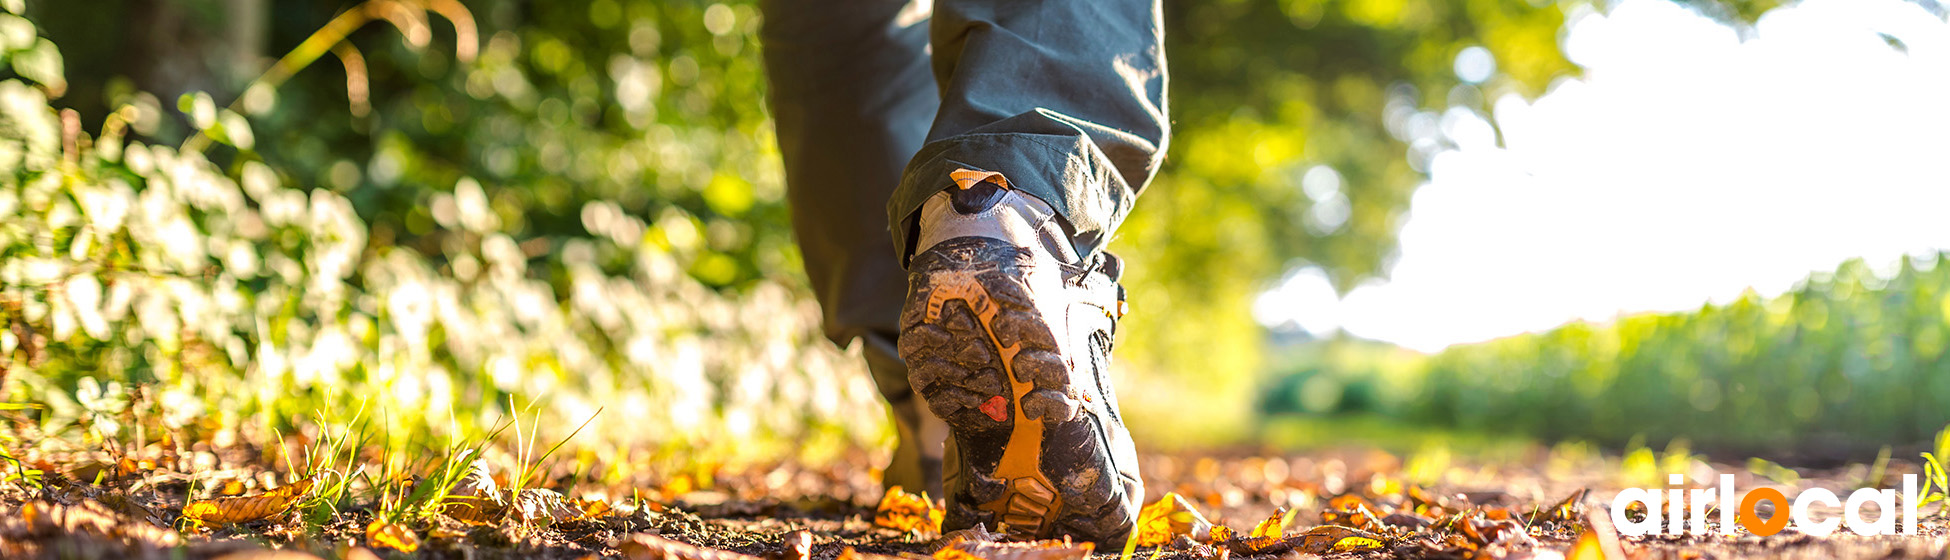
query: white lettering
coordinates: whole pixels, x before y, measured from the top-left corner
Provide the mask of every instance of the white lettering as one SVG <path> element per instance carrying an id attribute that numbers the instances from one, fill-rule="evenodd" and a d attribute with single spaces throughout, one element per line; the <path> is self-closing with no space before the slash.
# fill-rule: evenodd
<path id="1" fill-rule="evenodd" d="M 1812 503 L 1820 502 L 1839 507 L 1842 503 L 1833 492 L 1822 488 L 1811 488 L 1802 492 L 1794 501 L 1792 516 L 1795 525 L 1801 532 L 1813 536 L 1826 536 L 1833 533 L 1842 520 L 1832 518 L 1821 522 L 1813 522 Z"/>
<path id="2" fill-rule="evenodd" d="M 1620 533 L 1627 536 L 1643 536 L 1656 533 L 1660 530 L 1661 516 L 1660 492 L 1637 488 L 1626 488 L 1618 493 L 1612 502 L 1611 513 L 1613 524 Z M 1640 521 L 1632 521 L 1626 514 L 1632 502 L 1645 505 L 1646 516 Z"/>
<path id="3" fill-rule="evenodd" d="M 1894 490 L 1878 490 L 1870 488 L 1864 488 L 1853 492 L 1847 501 L 1844 517 L 1846 526 L 1857 535 L 1872 536 L 1895 533 L 1895 500 L 1896 494 Z M 1880 509 L 1877 518 L 1873 523 L 1862 519 L 1862 506 L 1870 502 L 1876 503 Z"/>

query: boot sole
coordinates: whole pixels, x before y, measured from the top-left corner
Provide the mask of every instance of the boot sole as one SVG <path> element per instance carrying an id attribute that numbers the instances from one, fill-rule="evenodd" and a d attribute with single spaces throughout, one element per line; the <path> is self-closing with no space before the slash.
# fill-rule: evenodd
<path id="1" fill-rule="evenodd" d="M 955 452 L 948 458 L 950 501 L 943 529 L 953 530 L 981 524 L 1018 538 L 1071 537 L 1107 545 L 1120 544 L 1132 524 L 1132 512 L 1098 417 L 1084 409 L 1103 397 L 1073 375 L 1053 329 L 1036 307 L 1027 277 L 1036 265 L 1029 251 L 996 239 L 970 237 L 948 240 L 914 257 L 910 269 L 909 298 L 903 311 L 898 351 L 909 367 L 911 385 L 951 429 Z"/>

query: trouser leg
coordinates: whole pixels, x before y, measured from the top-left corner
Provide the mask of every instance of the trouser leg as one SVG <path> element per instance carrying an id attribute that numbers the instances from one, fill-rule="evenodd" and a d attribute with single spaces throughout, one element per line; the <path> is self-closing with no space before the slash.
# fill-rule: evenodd
<path id="1" fill-rule="evenodd" d="M 1153 176 L 1165 150 L 1169 131 L 1165 97 L 1166 71 L 1158 0 L 941 0 L 936 3 L 931 29 L 934 72 L 942 100 L 925 144 L 909 163 L 887 209 L 894 245 L 904 264 L 911 257 L 915 215 L 927 197 L 952 185 L 948 174 L 959 168 L 1001 172 L 1013 186 L 1048 202 L 1063 216 L 1078 254 L 1087 256 L 1102 247 L 1131 208 L 1136 197 Z"/>
<path id="2" fill-rule="evenodd" d="M 906 288 L 905 274 L 888 239 L 885 206 L 899 180 L 901 169 L 923 142 L 930 121 L 935 117 L 939 98 L 929 70 L 927 47 L 927 4 L 899 0 L 770 0 L 763 2 L 764 28 L 760 31 L 770 88 L 770 103 L 785 168 L 790 214 L 812 288 L 823 310 L 824 334 L 842 347 L 860 339 L 876 384 L 891 406 L 901 438 L 883 481 L 917 491 L 929 489 L 939 496 L 941 445 L 947 429 L 920 403 L 909 386 L 906 369 L 896 352 L 897 322 Z"/>

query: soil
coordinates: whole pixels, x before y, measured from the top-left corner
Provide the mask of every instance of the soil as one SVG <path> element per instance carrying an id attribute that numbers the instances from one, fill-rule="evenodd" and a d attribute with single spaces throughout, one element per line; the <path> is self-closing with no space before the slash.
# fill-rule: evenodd
<path id="1" fill-rule="evenodd" d="M 0 486 L 0 558 L 455 558 L 652 558 L 678 560 L 751 560 L 742 556 L 709 557 L 715 552 L 650 553 L 627 544 L 643 535 L 769 560 L 833 560 L 849 549 L 868 555 L 925 557 L 935 550 L 935 535 L 907 534 L 874 526 L 876 506 L 881 496 L 868 453 L 856 452 L 836 464 L 819 467 L 784 464 L 713 472 L 708 485 L 677 476 L 658 483 L 605 487 L 564 476 L 551 484 L 571 495 L 608 499 L 618 513 L 545 525 L 515 523 L 472 525 L 441 516 L 407 524 L 422 541 L 412 555 L 374 545 L 365 538 L 373 507 L 352 498 L 326 523 L 312 527 L 292 511 L 261 520 L 184 531 L 179 520 L 192 466 L 201 465 L 198 487 L 255 493 L 277 477 L 251 460 L 252 453 L 204 453 L 200 456 L 110 461 L 96 453 L 31 460 L 27 464 L 55 473 L 39 491 L 12 482 Z M 1174 491 L 1212 522 L 1243 534 L 1284 507 L 1298 511 L 1287 536 L 1324 524 L 1324 513 L 1354 502 L 1374 506 L 1376 519 L 1341 518 L 1379 538 L 1379 546 L 1325 554 L 1331 558 L 1561 558 L 1587 530 L 1592 516 L 1604 516 L 1626 472 L 1615 459 L 1567 460 L 1542 452 L 1515 461 L 1407 460 L 1376 450 L 1347 449 L 1289 454 L 1235 451 L 1144 456 L 1148 500 Z M 1771 535 L 1621 537 L 1625 556 L 1636 559 L 1829 558 L 1944 558 L 1947 537 L 1943 518 L 1927 507 L 1917 536 L 1860 537 L 1845 530 L 1821 538 L 1790 529 Z M 1138 549 L 1138 559 L 1306 558 L 1297 535 L 1273 546 L 1249 546 L 1243 538 L 1209 545 L 1182 538 L 1173 546 Z M 1801 485 L 1831 488 L 1841 495 L 1866 482 L 1900 489 L 1900 475 L 1922 470 L 1914 464 L 1895 460 L 1876 482 L 1861 467 L 1799 472 Z M 1694 462 L 1695 478 L 1704 469 L 1736 474 L 1740 491 L 1760 486 L 1792 487 L 1754 476 L 1741 467 Z M 789 547 L 799 530 L 810 534 L 810 555 Z M 1113 560 L 1120 551 L 1098 549 L 1093 560 Z M 1413 530 L 1415 514 L 1437 526 Z"/>

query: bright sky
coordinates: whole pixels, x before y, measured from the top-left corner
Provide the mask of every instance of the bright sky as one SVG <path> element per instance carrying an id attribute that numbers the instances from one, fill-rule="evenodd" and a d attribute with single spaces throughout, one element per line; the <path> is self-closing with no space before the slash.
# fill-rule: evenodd
<path id="1" fill-rule="evenodd" d="M 1703 303 L 1731 301 L 1750 286 L 1766 297 L 1782 293 L 1809 275 L 1857 257 L 1889 270 L 1905 255 L 1950 249 L 1950 24 L 1902 0 L 1813 0 L 1767 12 L 1743 42 L 1737 31 L 1666 0 L 1624 0 L 1606 13 L 1575 13 L 1562 42 L 1566 55 L 1585 70 L 1582 78 L 1562 80 L 1534 101 L 1511 95 L 1494 100 L 1491 115 L 1504 136 L 1501 144 L 1482 116 L 1463 108 L 1442 115 L 1440 132 L 1458 147 L 1430 160 L 1430 182 L 1415 192 L 1400 238 L 1400 256 L 1387 281 L 1371 283 L 1338 298 L 1318 269 L 1303 269 L 1260 298 L 1255 313 L 1269 326 L 1293 321 L 1313 333 L 1345 332 L 1427 351 L 1560 325 L 1575 319 L 1606 321 L 1622 313 L 1695 309 Z M 1481 60 L 1465 60 L 1457 69 L 1475 73 Z M 1906 50 L 1892 46 L 1881 33 L 1900 41 Z"/>

